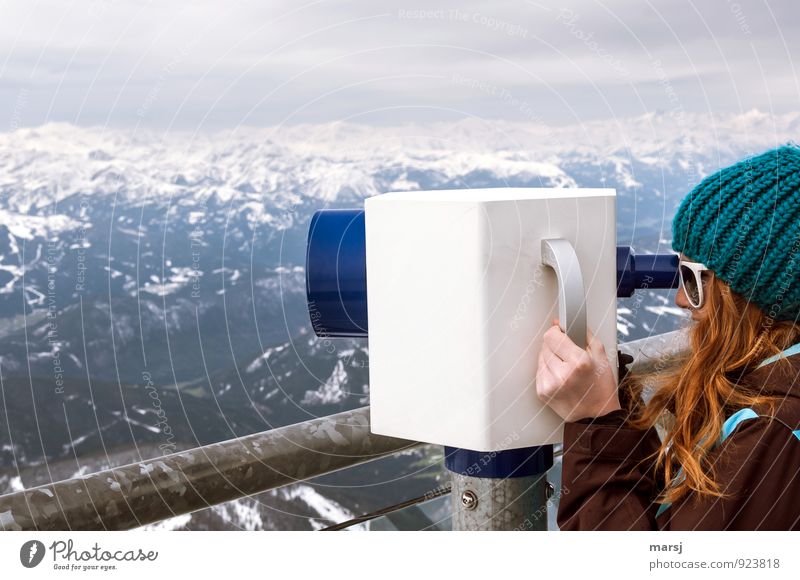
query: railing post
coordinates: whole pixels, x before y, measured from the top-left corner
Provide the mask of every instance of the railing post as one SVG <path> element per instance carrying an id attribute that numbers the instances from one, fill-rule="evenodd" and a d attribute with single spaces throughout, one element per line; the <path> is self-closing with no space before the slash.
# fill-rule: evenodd
<path id="1" fill-rule="evenodd" d="M 553 464 L 553 445 L 535 447 L 491 452 L 481 452 L 445 447 L 445 465 L 452 475 L 452 525 L 454 530 L 548 530 L 547 512 L 548 484 L 545 473 Z"/>

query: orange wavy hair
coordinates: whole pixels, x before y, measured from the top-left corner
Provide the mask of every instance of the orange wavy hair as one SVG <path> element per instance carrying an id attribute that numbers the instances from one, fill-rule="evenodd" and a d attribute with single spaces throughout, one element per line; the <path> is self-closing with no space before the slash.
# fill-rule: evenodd
<path id="1" fill-rule="evenodd" d="M 676 501 L 692 491 L 699 495 L 728 498 L 715 479 L 714 467 L 706 457 L 706 453 L 719 437 L 725 418 L 738 409 L 764 403 L 772 413 L 783 397 L 765 395 L 737 381 L 764 359 L 785 349 L 800 339 L 800 325 L 790 321 L 776 321 L 758 307 L 734 291 L 711 271 L 703 272 L 705 302 L 699 311 L 700 319 L 688 328 L 689 348 L 681 354 L 658 360 L 657 370 L 644 373 L 627 373 L 620 386 L 621 403 L 629 412 L 628 425 L 642 430 L 658 424 L 666 434 L 656 456 L 656 473 L 662 473 L 664 490 L 655 501 L 659 503 Z M 646 405 L 641 396 L 645 390 L 654 393 Z M 771 364 L 793 366 L 785 357 Z M 684 474 L 679 482 L 672 481 L 680 467 Z"/>

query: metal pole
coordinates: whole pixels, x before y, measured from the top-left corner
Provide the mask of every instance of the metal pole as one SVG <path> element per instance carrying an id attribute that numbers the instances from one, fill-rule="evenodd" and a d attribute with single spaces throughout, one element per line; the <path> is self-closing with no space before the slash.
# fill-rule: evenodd
<path id="1" fill-rule="evenodd" d="M 0 497 L 0 530 L 123 530 L 133 528 L 350 467 L 420 445 L 416 442 L 370 434 L 369 407 L 359 409 L 202 447 L 35 488 Z"/>
<path id="2" fill-rule="evenodd" d="M 497 530 L 546 531 L 548 527 L 547 511 L 548 485 L 545 474 L 530 476 L 499 479 L 473 477 L 452 473 L 452 514 L 453 530 Z"/>
<path id="3" fill-rule="evenodd" d="M 484 452 L 449 447 L 445 447 L 445 466 L 451 472 L 452 490 L 452 530 L 547 530 L 547 514 L 548 484 L 545 473 L 553 464 L 553 445 Z"/>

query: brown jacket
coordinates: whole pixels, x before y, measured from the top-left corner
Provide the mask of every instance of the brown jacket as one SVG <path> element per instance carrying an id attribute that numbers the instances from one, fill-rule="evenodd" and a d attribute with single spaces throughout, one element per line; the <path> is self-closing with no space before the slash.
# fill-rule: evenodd
<path id="1" fill-rule="evenodd" d="M 565 424 L 562 482 L 557 522 L 561 530 L 800 530 L 800 433 L 792 433 L 800 428 L 800 354 L 790 356 L 794 369 L 790 373 L 771 363 L 752 371 L 741 380 L 761 386 L 763 392 L 777 393 L 785 396 L 774 416 L 777 420 L 770 420 L 763 408 L 753 407 L 759 417 L 742 421 L 726 439 L 708 454 L 715 463 L 716 477 L 723 491 L 735 495 L 730 499 L 700 498 L 691 493 L 672 505 L 657 517 L 659 504 L 652 502 L 662 490 L 664 478 L 656 473 L 653 460 L 642 460 L 660 446 L 660 439 L 655 429 L 637 430 L 624 426 L 625 411 L 616 411 L 594 419 L 585 419 Z"/>

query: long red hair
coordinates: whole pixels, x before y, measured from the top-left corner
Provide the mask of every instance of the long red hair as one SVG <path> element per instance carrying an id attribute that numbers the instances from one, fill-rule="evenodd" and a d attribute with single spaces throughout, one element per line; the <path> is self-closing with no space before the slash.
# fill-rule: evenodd
<path id="1" fill-rule="evenodd" d="M 704 273 L 704 293 L 706 302 L 699 311 L 700 319 L 688 328 L 689 348 L 681 354 L 658 361 L 656 370 L 640 373 L 630 372 L 621 383 L 621 397 L 630 414 L 627 422 L 629 426 L 641 429 L 657 426 L 664 435 L 656 460 L 656 473 L 662 474 L 664 493 L 657 498 L 658 502 L 674 502 L 692 491 L 700 495 L 728 497 L 715 479 L 714 467 L 705 455 L 717 440 L 726 417 L 738 409 L 764 403 L 772 413 L 782 397 L 763 394 L 754 386 L 749 386 L 738 380 L 764 359 L 781 351 L 800 339 L 800 325 L 792 321 L 776 321 L 709 271 Z M 771 364 L 793 366 L 785 357 Z M 673 481 L 679 468 L 684 471 L 680 481 Z M 645 405 L 641 394 L 654 393 Z"/>

